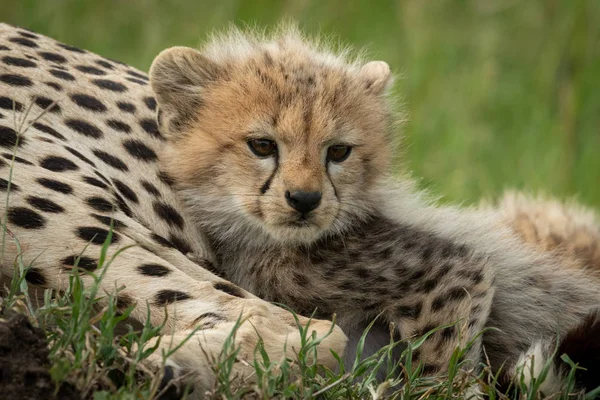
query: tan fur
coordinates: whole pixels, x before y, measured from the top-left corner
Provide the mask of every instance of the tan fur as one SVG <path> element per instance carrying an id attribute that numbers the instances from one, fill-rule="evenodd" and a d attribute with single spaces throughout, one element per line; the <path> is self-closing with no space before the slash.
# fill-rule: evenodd
<path id="1" fill-rule="evenodd" d="M 201 187 L 217 201 L 250 214 L 258 224 L 263 222 L 274 238 L 284 240 L 312 240 L 334 223 L 334 216 L 351 208 L 370 208 L 369 204 L 356 203 L 346 204 L 336 201 L 335 189 L 341 194 L 359 191 L 369 193 L 389 168 L 391 157 L 388 141 L 389 107 L 383 95 L 391 80 L 389 67 L 383 62 L 362 63 L 358 61 L 349 64 L 343 59 L 337 59 L 303 39 L 297 31 L 287 30 L 284 35 L 267 43 L 251 34 L 243 37 L 233 34 L 233 38 L 247 43 L 233 43 L 230 36 L 216 39 L 202 53 L 192 49 L 178 47 L 166 50 L 158 56 L 151 69 L 152 84 L 163 107 L 165 131 L 174 137 L 176 145 L 167 147 L 161 161 L 181 190 Z M 285 203 L 284 194 L 286 190 L 320 191 L 324 194 L 321 204 L 302 231 L 286 226 L 296 216 Z M 268 180 L 273 168 L 274 159 L 257 161 L 250 153 L 247 142 L 251 138 L 270 138 L 278 142 L 280 166 L 272 180 L 267 196 L 258 196 L 260 188 Z M 329 172 L 323 167 L 327 147 L 340 143 L 354 145 L 353 154 L 339 170 L 334 164 Z M 188 93 L 193 98 L 188 101 L 202 102 L 181 130 L 169 125 L 173 118 L 172 113 Z M 209 71 L 202 81 L 194 79 L 192 88 L 187 88 L 183 95 L 172 82 L 185 81 L 184 77 L 200 75 L 196 70 Z M 203 185 L 206 176 L 213 176 L 210 187 Z M 177 98 L 176 102 L 170 103 L 169 98 Z"/>
<path id="2" fill-rule="evenodd" d="M 537 247 L 542 251 L 550 252 L 564 259 L 566 265 L 575 268 L 581 268 L 585 269 L 595 276 L 600 277 L 600 222 L 597 216 L 593 211 L 573 202 L 563 202 L 539 196 L 535 197 L 515 192 L 507 192 L 499 201 L 497 206 L 502 214 L 503 219 L 524 241 Z"/>

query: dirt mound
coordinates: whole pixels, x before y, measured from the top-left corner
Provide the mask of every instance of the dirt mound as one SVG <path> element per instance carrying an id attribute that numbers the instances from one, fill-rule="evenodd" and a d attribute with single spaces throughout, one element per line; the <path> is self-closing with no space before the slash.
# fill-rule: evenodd
<path id="1" fill-rule="evenodd" d="M 25 315 L 16 314 L 8 320 L 0 321 L 0 392 L 2 398 L 14 400 L 76 399 L 81 400 L 81 395 L 72 385 L 63 384 L 56 393 L 56 387 L 52 380 L 49 372 L 50 364 L 48 358 L 48 349 L 43 331 L 32 326 Z"/>

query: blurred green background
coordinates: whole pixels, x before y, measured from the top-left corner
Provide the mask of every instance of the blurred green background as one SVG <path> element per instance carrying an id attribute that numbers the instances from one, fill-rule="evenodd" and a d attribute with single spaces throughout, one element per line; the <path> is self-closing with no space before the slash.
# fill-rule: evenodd
<path id="1" fill-rule="evenodd" d="M 471 203 L 482 197 L 492 197 L 512 187 L 564 197 L 576 195 L 583 203 L 600 208 L 600 0 L 380 0 L 362 1 L 340 0 L 221 0 L 217 1 L 187 0 L 174 1 L 160 0 L 96 1 L 76 0 L 0 0 L 0 19 L 147 70 L 153 58 L 161 49 L 175 45 L 197 46 L 211 30 L 221 28 L 232 22 L 271 26 L 285 16 L 294 18 L 309 32 L 335 33 L 344 41 L 360 46 L 367 46 L 373 58 L 386 60 L 400 77 L 395 92 L 402 100 L 410 118 L 404 129 L 404 166 L 421 178 L 421 184 L 447 200 Z"/>

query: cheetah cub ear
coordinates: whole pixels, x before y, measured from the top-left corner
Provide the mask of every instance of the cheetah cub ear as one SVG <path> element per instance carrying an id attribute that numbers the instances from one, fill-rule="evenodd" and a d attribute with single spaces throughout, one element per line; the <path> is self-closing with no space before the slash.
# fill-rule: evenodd
<path id="1" fill-rule="evenodd" d="M 175 135 L 188 124 L 194 120 L 201 105 L 203 88 L 218 78 L 220 71 L 219 67 L 197 50 L 186 47 L 173 47 L 163 51 L 154 59 L 149 72 L 151 86 L 155 94 L 159 110 L 159 123 L 162 133 L 168 136 Z"/>
<path id="2" fill-rule="evenodd" d="M 391 86 L 393 80 L 389 65 L 383 61 L 372 61 L 364 65 L 359 71 L 359 75 L 364 82 L 367 90 L 376 95 L 381 95 L 386 93 Z"/>

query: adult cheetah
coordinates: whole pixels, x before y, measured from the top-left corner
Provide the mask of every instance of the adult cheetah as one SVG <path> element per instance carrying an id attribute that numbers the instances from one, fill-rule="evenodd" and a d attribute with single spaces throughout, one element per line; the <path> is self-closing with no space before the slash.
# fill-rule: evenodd
<path id="1" fill-rule="evenodd" d="M 175 337 L 161 342 L 163 347 L 182 340 L 196 327 L 202 329 L 167 361 L 174 373 L 199 371 L 197 386 L 210 389 L 214 383 L 212 364 L 239 318 L 245 319 L 236 336 L 236 344 L 241 347 L 240 359 L 251 359 L 260 334 L 274 360 L 286 355 L 290 356 L 302 345 L 298 327 L 291 313 L 264 301 L 212 273 L 214 257 L 205 240 L 197 231 L 172 188 L 172 179 L 159 168 L 157 153 L 167 142 L 155 123 L 156 104 L 146 75 L 130 67 L 40 35 L 5 24 L 0 24 L 0 146 L 2 150 L 0 188 L 3 192 L 2 209 L 7 234 L 2 256 L 2 275 L 11 278 L 17 256 L 29 267 L 25 279 L 34 287 L 64 290 L 68 284 L 69 272 L 77 262 L 79 270 L 96 271 L 101 247 L 112 223 L 114 230 L 108 258 L 120 249 L 131 246 L 115 258 L 102 280 L 102 290 L 111 293 L 118 287 L 125 287 L 118 295 L 118 305 L 121 309 L 137 303 L 131 317 L 142 322 L 149 316 L 154 325 L 163 324 L 166 308 L 169 317 L 164 333 Z M 310 325 L 319 337 L 329 335 L 320 346 L 319 361 L 332 367 L 337 364 L 328 349 L 342 353 L 347 339 L 340 329 L 327 321 L 313 320 Z M 241 374 L 247 373 L 245 363 L 238 362 L 234 367 Z M 84 282 L 90 284 L 92 276 L 82 275 Z M 304 326 L 309 320 L 300 316 L 300 321 Z M 19 254 L 16 239 L 22 250 Z"/>

